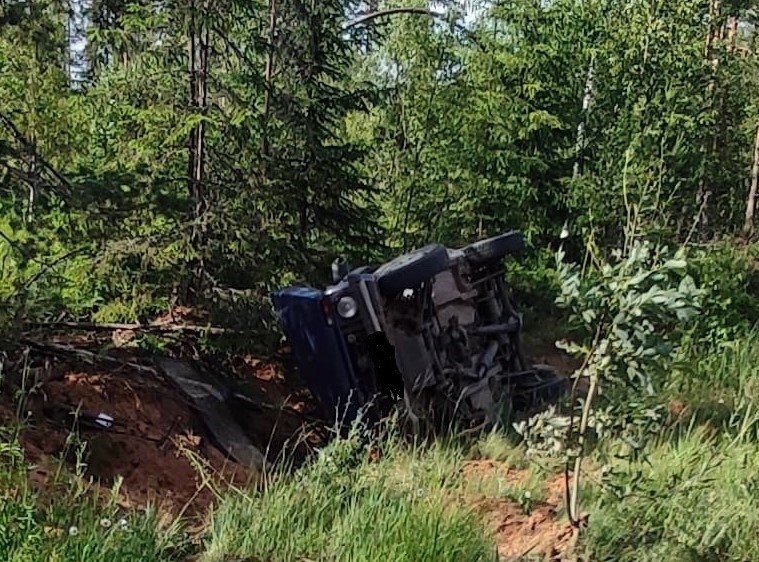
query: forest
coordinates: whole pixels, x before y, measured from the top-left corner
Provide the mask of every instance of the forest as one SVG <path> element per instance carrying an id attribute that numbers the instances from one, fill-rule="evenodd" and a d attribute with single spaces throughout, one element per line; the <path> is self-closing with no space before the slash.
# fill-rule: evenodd
<path id="1" fill-rule="evenodd" d="M 697 560 L 759 560 L 759 331 L 759 216 L 759 3 L 744 0 L 0 0 L 0 558 L 15 562 L 46 560 L 298 561 Z M 197 434 L 161 428 L 150 451 L 191 488 L 172 508 L 157 502 L 171 484 L 159 479 L 142 489 L 159 493 L 146 502 L 125 467 L 96 470 L 133 446 L 103 444 L 103 434 L 81 428 L 47 429 L 47 396 L 75 398 L 67 384 L 80 375 L 100 393 L 97 404 L 125 417 L 117 398 L 153 383 L 119 376 L 150 354 L 187 357 L 266 375 L 281 371 L 283 336 L 269 301 L 272 291 L 297 282 L 325 286 L 337 255 L 357 265 L 379 263 L 434 241 L 454 248 L 513 229 L 525 234 L 526 255 L 508 263 L 507 279 L 523 315 L 531 352 L 558 361 L 577 384 L 562 404 L 483 434 L 457 433 L 438 439 L 408 440 L 389 419 L 378 429 L 358 426 L 315 447 L 305 439 L 254 482 L 201 449 Z M 291 420 L 282 410 L 258 429 L 267 450 Z M 149 389 L 139 396 L 148 406 L 187 417 L 185 405 L 163 406 Z M 291 390 L 266 386 L 263 392 L 285 405 Z"/>

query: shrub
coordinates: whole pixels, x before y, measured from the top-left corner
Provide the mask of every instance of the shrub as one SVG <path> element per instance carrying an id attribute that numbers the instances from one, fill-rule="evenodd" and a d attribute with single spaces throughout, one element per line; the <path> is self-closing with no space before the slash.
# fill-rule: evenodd
<path id="1" fill-rule="evenodd" d="M 759 277 L 756 270 L 757 256 L 759 246 L 737 246 L 729 240 L 702 248 L 689 251 L 689 273 L 704 292 L 701 312 L 693 325 L 692 338 L 697 341 L 708 342 L 729 340 L 759 322 L 759 299 L 756 295 L 759 287 Z"/>

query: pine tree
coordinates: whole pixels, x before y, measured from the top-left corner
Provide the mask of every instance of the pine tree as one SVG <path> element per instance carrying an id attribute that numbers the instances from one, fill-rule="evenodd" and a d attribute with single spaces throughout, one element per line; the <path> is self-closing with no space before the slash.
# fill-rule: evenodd
<path id="1" fill-rule="evenodd" d="M 299 260 L 304 265 L 323 265 L 331 250 L 365 250 L 377 244 L 379 237 L 375 224 L 376 212 L 370 187 L 356 168 L 363 155 L 358 145 L 341 139 L 341 130 L 348 112 L 362 110 L 366 91 L 346 88 L 348 70 L 353 62 L 350 47 L 340 33 L 346 10 L 345 2 L 334 0 L 315 3 L 298 0 L 279 0 L 276 7 L 273 50 L 276 54 L 272 70 L 270 115 L 265 115 L 263 152 L 266 189 L 272 196 L 286 232 Z"/>

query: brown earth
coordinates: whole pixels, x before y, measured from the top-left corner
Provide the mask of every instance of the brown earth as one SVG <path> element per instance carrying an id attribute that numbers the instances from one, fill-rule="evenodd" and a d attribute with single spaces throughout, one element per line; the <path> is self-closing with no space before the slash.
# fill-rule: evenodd
<path id="1" fill-rule="evenodd" d="M 552 475 L 546 483 L 545 498 L 526 513 L 520 505 L 508 499 L 481 495 L 468 499 L 482 516 L 487 526 L 495 538 L 500 561 L 530 560 L 544 560 L 557 561 L 568 560 L 574 535 L 572 526 L 562 514 L 565 495 L 563 475 Z M 466 478 L 477 479 L 491 478 L 497 476 L 512 485 L 517 485 L 529 477 L 528 470 L 511 468 L 506 464 L 489 460 L 468 461 L 463 469 Z"/>
<path id="2" fill-rule="evenodd" d="M 553 561 L 572 560 L 569 554 L 574 536 L 572 526 L 562 514 L 565 497 L 564 474 L 550 476 L 545 486 L 545 498 L 540 501 L 527 513 L 520 505 L 506 498 L 494 497 L 482 494 L 472 496 L 467 499 L 482 516 L 487 527 L 495 537 L 499 557 L 501 561 L 532 560 L 548 560 Z M 490 460 L 467 461 L 462 471 L 466 479 L 488 479 L 496 476 L 511 486 L 518 485 L 529 477 L 529 470 L 510 468 L 507 464 Z"/>
<path id="3" fill-rule="evenodd" d="M 42 493 L 49 489 L 63 459 L 70 472 L 76 464 L 78 443 L 84 443 L 84 475 L 106 489 L 121 481 L 118 499 L 123 506 L 142 506 L 152 502 L 170 514 L 203 515 L 214 500 L 217 487 L 232 484 L 239 486 L 254 482 L 258 476 L 231 461 L 209 440 L 196 413 L 171 386 L 161 379 L 129 366 L 144 360 L 128 347 L 111 351 L 111 358 L 119 358 L 123 364 L 90 364 L 78 358 L 63 359 L 45 355 L 28 364 L 26 380 L 10 377 L 10 387 L 29 389 L 20 409 L 7 388 L 0 387 L 0 425 L 13 421 L 18 410 L 25 419 L 20 439 L 30 463 L 30 480 Z M 280 365 L 251 355 L 234 357 L 227 367 L 245 385 L 252 402 L 239 405 L 244 412 L 238 420 L 254 444 L 274 460 L 285 454 L 299 462 L 326 441 L 324 426 L 314 421 L 315 405 L 301 383 L 286 376 Z M 572 528 L 561 514 L 564 500 L 563 475 L 548 480 L 545 498 L 528 513 L 510 499 L 481 496 L 466 498 L 480 512 L 496 539 L 501 560 L 534 559 L 563 560 L 573 537 Z M 554 347 L 550 334 L 528 343 L 527 351 L 534 362 L 551 364 L 564 374 L 570 374 L 577 363 Z M 469 461 L 464 468 L 468 478 L 484 478 L 497 474 L 514 485 L 528 476 L 527 471 L 514 469 L 496 461 Z M 93 417 L 103 412 L 115 420 L 110 429 L 96 429 L 77 423 L 68 414 L 75 410 Z M 46 340 L 82 348 L 103 346 L 97 335 L 64 336 Z M 120 347 L 133 341 L 134 334 L 128 331 L 109 336 L 112 345 Z"/>
<path id="4" fill-rule="evenodd" d="M 30 465 L 30 480 L 42 491 L 49 487 L 59 470 L 61 458 L 69 471 L 74 470 L 78 460 L 84 462 L 84 475 L 100 487 L 109 488 L 120 480 L 119 502 L 126 507 L 151 503 L 170 513 L 202 514 L 214 499 L 213 488 L 230 484 L 241 486 L 255 481 L 258 475 L 228 459 L 207 437 L 199 417 L 175 390 L 159 378 L 127 366 L 95 365 L 72 359 L 48 358 L 27 369 L 26 396 L 20 408 L 8 388 L 0 388 L 0 423 L 10 423 L 20 409 L 23 421 L 20 439 Z M 251 395 L 260 404 L 243 404 L 239 421 L 254 444 L 271 458 L 286 454 L 301 459 L 324 439 L 321 428 L 307 421 L 312 408 L 306 391 L 290 385 L 277 365 L 249 357 L 240 359 L 233 370 L 247 382 Z M 91 419 L 101 413 L 106 414 L 115 420 L 111 428 L 92 427 Z M 120 354 L 125 363 L 135 360 L 127 351 Z M 83 449 L 77 443 L 87 443 Z"/>

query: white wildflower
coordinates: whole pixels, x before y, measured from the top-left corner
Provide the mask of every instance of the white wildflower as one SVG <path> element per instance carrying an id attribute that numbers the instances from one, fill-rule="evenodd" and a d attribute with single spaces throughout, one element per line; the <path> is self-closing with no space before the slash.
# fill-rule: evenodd
<path id="1" fill-rule="evenodd" d="M 111 523 L 112 524 L 110 520 L 106 518 L 104 518 L 100 520 L 100 523 L 101 527 L 106 528 L 106 529 L 111 527 Z"/>
<path id="2" fill-rule="evenodd" d="M 75 526 L 71 526 L 70 528 L 69 526 L 68 532 L 70 536 L 74 536 L 78 535 L 79 531 L 77 527 Z"/>

